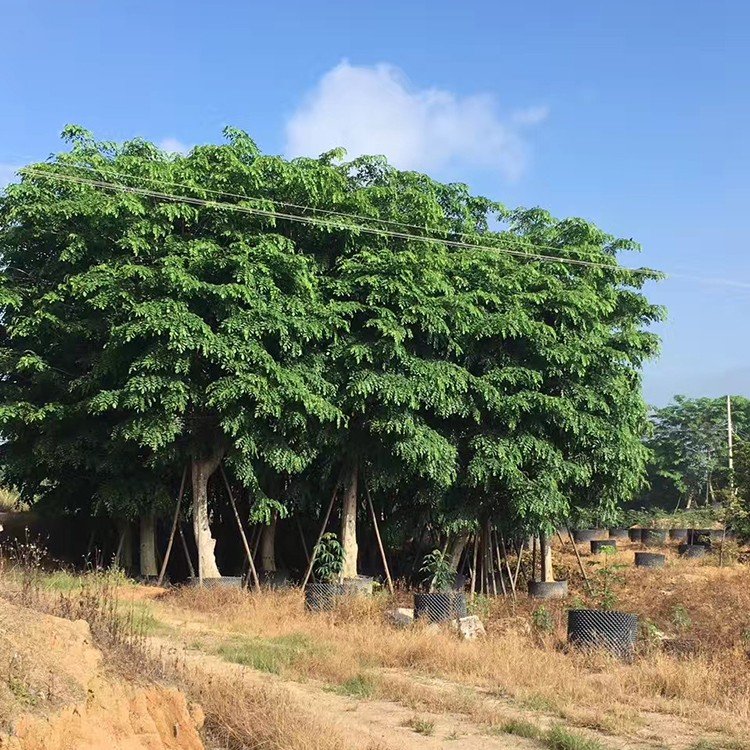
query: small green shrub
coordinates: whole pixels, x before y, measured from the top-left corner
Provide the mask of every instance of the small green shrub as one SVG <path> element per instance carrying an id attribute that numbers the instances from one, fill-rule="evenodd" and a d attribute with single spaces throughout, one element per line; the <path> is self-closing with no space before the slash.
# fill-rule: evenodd
<path id="1" fill-rule="evenodd" d="M 429 586 L 430 590 L 443 591 L 448 591 L 452 586 L 455 579 L 455 574 L 449 560 L 448 556 L 439 549 L 435 549 L 424 557 L 420 572 L 424 574 L 424 582 Z"/>
<path id="2" fill-rule="evenodd" d="M 677 604 L 672 611 L 672 622 L 676 630 L 681 633 L 688 631 L 692 625 L 692 620 L 685 606 L 681 604 Z"/>
<path id="3" fill-rule="evenodd" d="M 415 716 L 405 722 L 404 726 L 411 728 L 415 732 L 427 736 L 433 736 L 435 728 L 434 722 Z"/>
<path id="4" fill-rule="evenodd" d="M 546 606 L 542 605 L 533 611 L 532 616 L 532 622 L 535 629 L 544 633 L 551 633 L 554 629 L 555 624 L 553 616 L 549 609 Z"/>
<path id="5" fill-rule="evenodd" d="M 333 583 L 339 580 L 344 567 L 344 551 L 335 533 L 329 532 L 321 537 L 320 541 L 314 548 L 313 552 L 314 560 L 314 571 L 317 580 L 327 583 Z"/>

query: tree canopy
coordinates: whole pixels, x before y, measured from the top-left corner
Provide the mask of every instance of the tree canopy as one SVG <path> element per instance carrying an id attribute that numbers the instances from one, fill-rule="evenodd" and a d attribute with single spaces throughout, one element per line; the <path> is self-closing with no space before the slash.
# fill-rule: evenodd
<path id="1" fill-rule="evenodd" d="M 201 563 L 209 575 L 218 575 L 210 532 L 209 483 L 221 460 L 253 498 L 256 519 L 286 513 L 294 501 L 288 478 L 311 487 L 314 505 L 337 483 L 344 498 L 344 548 L 356 573 L 356 541 L 347 549 L 346 536 L 356 533 L 357 500 L 366 481 L 386 518 L 400 519 L 425 511 L 446 521 L 497 519 L 511 527 L 546 528 L 580 508 L 595 508 L 604 517 L 633 495 L 643 481 L 647 450 L 641 442 L 647 414 L 640 387 L 640 367 L 659 345 L 649 327 L 662 313 L 640 291 L 655 272 L 624 269 L 616 257 L 636 244 L 614 238 L 581 219 L 557 220 L 541 209 L 510 210 L 457 184 L 442 184 L 420 173 L 398 171 L 379 156 L 345 161 L 342 151 L 294 161 L 262 154 L 247 134 L 227 128 L 225 144 L 198 146 L 187 155 L 167 154 L 143 140 L 103 144 L 77 126 L 63 133 L 71 149 L 31 168 L 0 199 L 0 347 L 5 375 L 0 385 L 0 426 L 3 472 L 27 500 L 77 512 L 103 508 L 115 516 L 163 510 L 185 466 L 191 466 L 192 514 Z"/>

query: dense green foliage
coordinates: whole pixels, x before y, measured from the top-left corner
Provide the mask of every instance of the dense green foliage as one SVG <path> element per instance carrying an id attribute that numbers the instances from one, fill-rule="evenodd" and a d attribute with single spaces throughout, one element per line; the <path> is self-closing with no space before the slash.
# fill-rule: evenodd
<path id="1" fill-rule="evenodd" d="M 28 501 L 85 513 L 102 507 L 115 516 L 162 509 L 187 463 L 206 468 L 202 480 L 193 475 L 193 494 L 199 493 L 222 458 L 253 499 L 255 517 L 266 520 L 306 498 L 316 510 L 336 477 L 351 476 L 369 487 L 393 534 L 419 516 L 453 527 L 490 517 L 509 528 L 546 528 L 582 508 L 594 508 L 604 520 L 643 483 L 647 450 L 641 442 L 647 416 L 640 389 L 640 366 L 658 347 L 649 325 L 662 314 L 639 290 L 655 273 L 627 271 L 617 261 L 618 252 L 636 248 L 579 219 L 558 221 L 540 209 L 510 211 L 457 185 L 443 185 L 422 174 L 397 171 L 377 156 L 345 162 L 340 152 L 291 161 L 261 154 L 248 135 L 229 129 L 226 145 L 197 147 L 186 156 L 163 153 L 147 142 L 98 143 L 78 127 L 65 130 L 72 149 L 30 170 L 0 198 L 0 306 L 2 310 L 0 408 L 3 473 Z"/>
<path id="2" fill-rule="evenodd" d="M 682 506 L 710 505 L 723 499 L 730 485 L 728 466 L 727 406 L 725 398 L 702 398 L 692 399 L 677 395 L 672 403 L 655 411 L 652 416 L 653 431 L 646 444 L 652 452 L 649 468 L 650 491 L 643 502 L 670 510 Z M 734 395 L 732 401 L 732 418 L 738 463 L 742 463 L 744 437 L 750 433 L 750 399 Z M 741 470 L 736 479 L 741 483 Z"/>

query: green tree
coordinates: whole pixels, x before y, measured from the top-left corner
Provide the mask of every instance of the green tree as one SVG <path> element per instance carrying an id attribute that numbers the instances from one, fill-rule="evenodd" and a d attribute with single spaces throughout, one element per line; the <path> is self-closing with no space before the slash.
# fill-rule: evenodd
<path id="1" fill-rule="evenodd" d="M 581 219 L 558 221 L 545 212 L 537 210 L 510 212 L 505 219 L 519 248 L 543 244 L 552 254 L 584 262 L 567 264 L 536 260 L 531 249 L 527 262 L 514 258 L 503 260 L 480 253 L 466 255 L 467 288 L 481 290 L 483 310 L 464 347 L 475 394 L 475 417 L 460 428 L 467 459 L 466 483 L 481 515 L 499 518 L 512 528 L 542 534 L 543 544 L 558 522 L 565 521 L 581 507 L 592 508 L 604 519 L 631 497 L 643 481 L 647 454 L 641 442 L 646 422 L 646 408 L 641 395 L 640 371 L 643 360 L 656 354 L 659 339 L 647 327 L 662 315 L 661 309 L 650 304 L 640 290 L 647 279 L 658 276 L 652 272 L 632 273 L 618 265 L 616 253 L 633 248 L 633 243 L 615 239 Z M 545 549 L 543 579 L 551 578 L 551 559 Z"/>
<path id="2" fill-rule="evenodd" d="M 645 504 L 673 509 L 682 504 L 689 508 L 701 503 L 708 505 L 717 500 L 717 491 L 729 487 L 728 460 L 727 411 L 725 398 L 689 398 L 677 395 L 670 404 L 654 411 L 651 416 L 653 431 L 646 443 L 653 455 L 649 468 L 650 491 L 644 498 Z M 750 432 L 750 399 L 734 395 L 731 400 L 734 427 L 740 435 Z"/>
<path id="3" fill-rule="evenodd" d="M 190 465 L 193 523 L 203 576 L 219 576 L 209 524 L 208 481 L 224 457 L 242 483 L 257 490 L 257 465 L 294 474 L 303 469 L 315 453 L 307 430 L 342 417 L 330 399 L 334 391 L 325 380 L 322 353 L 318 346 L 339 323 L 335 310 L 322 298 L 314 265 L 292 239 L 275 231 L 273 218 L 182 201 L 173 202 L 121 190 L 110 191 L 79 181 L 93 179 L 135 186 L 183 185 L 183 193 L 205 200 L 213 190 L 252 195 L 274 169 L 315 171 L 309 167 L 261 157 L 249 137 L 228 129 L 228 145 L 198 147 L 187 156 L 169 155 L 138 139 L 119 146 L 96 142 L 79 127 L 64 132 L 72 150 L 26 172 L 20 184 L 11 186 L 0 204 L 0 253 L 4 262 L 0 302 L 3 312 L 2 348 L 6 375 L 0 387 L 0 431 L 7 441 L 6 459 L 10 475 L 26 497 L 35 501 L 50 485 L 65 486 L 65 467 L 85 470 L 96 484 L 102 477 L 87 468 L 105 453 L 122 457 L 119 446 L 130 445 L 152 467 Z M 258 492 L 267 507 L 283 510 L 274 500 Z"/>

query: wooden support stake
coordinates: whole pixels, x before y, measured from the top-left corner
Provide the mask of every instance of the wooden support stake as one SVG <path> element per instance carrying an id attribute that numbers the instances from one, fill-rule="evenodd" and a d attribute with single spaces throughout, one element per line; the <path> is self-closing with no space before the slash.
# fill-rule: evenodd
<path id="1" fill-rule="evenodd" d="M 299 517 L 295 515 L 295 520 L 296 524 L 299 534 L 305 556 L 308 565 L 310 561 L 310 556 Z"/>
<path id="2" fill-rule="evenodd" d="M 491 581 L 493 595 L 496 597 L 498 593 L 497 586 L 493 555 L 492 528 L 489 518 L 486 523 L 486 538 L 488 565 L 488 569 Z"/>
<path id="3" fill-rule="evenodd" d="M 538 547 L 537 536 L 533 534 L 532 541 L 532 560 L 531 579 L 532 581 L 536 580 L 537 551 Z"/>
<path id="4" fill-rule="evenodd" d="M 190 554 L 181 523 L 179 523 L 178 528 L 179 533 L 186 560 L 189 570 L 191 577 L 195 579 L 195 570 L 193 566 Z"/>
<path id="5" fill-rule="evenodd" d="M 394 587 L 380 533 L 377 519 L 366 478 L 363 475 L 363 480 L 365 487 L 365 494 L 374 525 L 374 529 L 378 546 L 382 560 L 390 593 L 394 595 Z"/>
<path id="6" fill-rule="evenodd" d="M 514 591 L 517 587 L 517 584 L 522 562 L 522 557 L 525 545 L 525 540 L 521 540 L 520 544 L 518 546 L 518 553 L 516 568 L 513 583 Z"/>
<path id="7" fill-rule="evenodd" d="M 500 533 L 500 541 L 502 549 L 503 556 L 505 563 L 513 600 L 515 601 L 516 597 L 515 581 L 512 573 L 507 552 L 506 546 L 504 540 L 504 536 Z"/>
<path id="8" fill-rule="evenodd" d="M 477 575 L 477 562 L 479 539 L 479 535 L 475 533 L 474 537 L 473 560 L 472 572 L 470 590 L 470 600 L 473 600 L 475 595 Z"/>
<path id="9" fill-rule="evenodd" d="M 573 547 L 574 552 L 578 562 L 579 568 L 581 572 L 590 595 L 593 593 L 592 588 L 585 569 L 582 562 L 578 549 L 571 531 L 567 529 L 569 537 Z"/>
<path id="10" fill-rule="evenodd" d="M 248 560 L 256 592 L 260 592 L 260 584 L 258 575 L 254 563 L 250 547 L 237 510 L 230 484 L 222 462 L 219 467 L 227 490 L 230 502 L 238 527 L 239 531 Z"/>
<path id="11" fill-rule="evenodd" d="M 157 579 L 157 586 L 161 586 L 163 582 L 170 556 L 179 519 L 182 499 L 184 491 L 187 473 L 187 465 L 183 472 L 172 525 L 167 547 L 164 557 L 159 575 Z"/>
<path id="12" fill-rule="evenodd" d="M 336 484 L 332 493 L 331 499 L 328 507 L 315 545 L 313 548 L 305 575 L 302 582 L 302 588 L 305 587 L 311 575 L 315 559 L 317 547 L 319 545 L 328 523 L 329 518 L 338 494 L 339 479 L 337 479 Z"/>
<path id="13" fill-rule="evenodd" d="M 501 588 L 503 596 L 507 596 L 507 589 L 505 583 L 499 543 L 497 530 L 494 528 L 491 532 L 491 538 L 494 531 L 494 537 L 493 548 L 495 553 L 497 565 L 497 572 L 499 572 Z"/>

